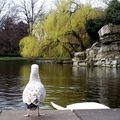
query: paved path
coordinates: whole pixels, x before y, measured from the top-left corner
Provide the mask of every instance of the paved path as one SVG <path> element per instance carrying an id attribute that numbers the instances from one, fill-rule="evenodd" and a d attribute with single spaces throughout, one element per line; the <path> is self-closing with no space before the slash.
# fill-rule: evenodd
<path id="1" fill-rule="evenodd" d="M 73 112 L 82 120 L 120 120 L 120 109 L 107 109 L 105 110 L 77 110 Z"/>
<path id="2" fill-rule="evenodd" d="M 72 112 L 73 111 L 65 110 L 66 111 L 60 110 L 62 111 L 58 110 L 43 110 L 42 109 L 41 114 L 46 114 L 44 115 L 43 115 L 39 117 L 38 117 L 36 113 L 38 112 L 32 112 L 32 116 L 30 117 L 24 117 L 25 111 L 3 111 L 0 115 L 0 120 L 120 120 L 120 109 L 109 109 L 107 110 L 76 110 Z"/>
<path id="3" fill-rule="evenodd" d="M 38 112 L 33 112 L 31 117 L 24 117 L 25 111 L 3 111 L 0 115 L 0 120 L 81 120 L 72 112 L 67 110 L 67 111 L 50 110 L 45 110 L 40 112 L 42 113 L 40 114 L 46 114 L 44 115 L 43 115 L 39 117 L 38 117 L 36 113 Z"/>

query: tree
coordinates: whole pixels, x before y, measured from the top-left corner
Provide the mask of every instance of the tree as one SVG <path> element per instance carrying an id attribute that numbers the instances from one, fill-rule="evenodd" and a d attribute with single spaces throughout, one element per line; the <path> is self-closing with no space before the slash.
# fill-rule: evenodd
<path id="1" fill-rule="evenodd" d="M 36 25 L 34 30 L 36 31 L 37 36 L 40 36 L 39 39 L 40 40 L 40 37 L 43 38 L 46 40 L 47 38 L 50 42 L 46 45 L 45 45 L 47 50 L 45 50 L 45 46 L 44 49 L 44 51 L 49 51 L 47 47 L 53 46 L 50 48 L 52 49 L 57 46 L 61 45 L 64 52 L 64 50 L 70 54 L 68 55 L 72 57 L 74 51 L 77 51 L 84 50 L 86 46 L 85 43 L 87 39 L 88 41 L 88 36 L 85 27 L 85 23 L 86 25 L 87 20 L 94 18 L 97 16 L 97 12 L 88 5 L 83 5 L 85 6 L 79 5 L 79 7 L 75 7 L 71 9 L 71 5 L 72 6 L 74 2 L 74 6 L 75 5 L 74 1 L 68 1 L 64 2 L 61 0 L 56 5 L 56 10 L 52 11 L 48 16 L 45 21 L 41 24 Z M 52 41 L 56 42 L 56 44 L 54 44 L 54 46 Z M 41 33 L 43 33 L 42 35 L 45 37 L 41 37 L 41 34 Z M 42 31 L 43 31 L 45 32 L 41 32 Z M 43 30 L 40 30 L 41 29 Z"/>
<path id="2" fill-rule="evenodd" d="M 120 1 L 116 0 L 112 0 L 108 5 L 108 7 L 105 12 L 105 15 L 107 23 L 120 24 Z"/>
<path id="3" fill-rule="evenodd" d="M 4 0 L 0 0 L 0 28 L 1 30 L 4 20 L 5 20 L 7 11 L 5 9 L 7 2 L 7 0 L 2 1 Z"/>
<path id="4" fill-rule="evenodd" d="M 22 38 L 19 44 L 20 48 L 20 55 L 26 57 L 38 57 L 39 55 L 39 43 L 35 37 L 31 36 L 26 36 L 28 37 L 24 37 L 23 40 Z"/>
<path id="5" fill-rule="evenodd" d="M 84 5 L 82 6 L 73 14 L 71 22 L 72 26 L 73 36 L 77 37 L 76 38 L 79 42 L 79 43 L 81 50 L 87 49 L 85 48 L 87 47 L 89 43 L 88 39 L 89 39 L 86 29 L 86 24 L 88 20 L 96 18 L 98 16 L 99 16 L 98 12 L 96 12 L 96 10 L 91 7 L 91 6 L 87 4 L 88 5 Z"/>
<path id="6" fill-rule="evenodd" d="M 95 18 L 99 15 L 98 14 L 90 5 L 81 5 L 75 2 L 73 1 L 75 0 L 59 0 L 56 4 L 56 6 L 54 10 L 50 11 L 50 12 L 44 21 L 40 21 L 36 24 L 34 25 L 33 30 L 33 35 L 36 36 L 39 42 L 39 56 L 46 57 L 73 57 L 73 53 L 75 52 L 84 50 L 89 43 L 88 38 L 89 38 L 85 28 L 85 23 L 86 25 L 87 20 Z M 23 43 L 24 48 L 30 47 L 24 42 Z M 21 52 L 22 50 L 24 54 L 24 50 L 21 46 Z M 23 54 L 21 55 L 25 56 L 27 55 Z M 28 41 L 29 40 L 25 40 L 23 41 Z"/>
<path id="7" fill-rule="evenodd" d="M 47 41 L 45 42 L 44 42 L 40 45 L 44 46 L 42 45 L 46 46 L 42 48 L 44 49 L 43 51 L 48 53 L 47 50 L 48 52 L 48 48 L 50 52 L 49 53 L 49 56 L 58 56 L 56 57 L 64 56 L 65 52 L 70 53 L 66 55 L 71 56 L 73 49 L 75 49 L 72 44 L 75 43 L 70 39 L 68 39 L 68 35 L 71 30 L 71 23 L 70 18 L 71 20 L 71 14 L 69 10 L 70 4 L 71 6 L 71 1 L 63 1 L 59 2 L 61 1 L 57 2 L 56 7 L 57 9 L 54 10 L 50 12 L 50 13 L 43 23 L 41 24 L 40 22 L 39 24 L 35 26 L 34 31 L 36 31 L 36 33 L 39 37 L 37 38 L 41 39 L 39 38 L 45 38 L 43 39 Z M 59 51 L 57 52 L 55 53 L 59 55 L 52 54 L 52 51 L 54 51 L 55 48 L 55 51 Z M 42 33 L 43 33 L 42 35 L 45 37 L 41 37 L 41 34 Z M 44 32 L 41 32 L 42 30 Z M 58 49 L 60 50 L 57 50 Z"/>
<path id="8" fill-rule="evenodd" d="M 102 18 L 99 17 L 94 19 L 89 19 L 86 24 L 86 30 L 88 34 L 90 37 L 90 44 L 92 45 L 94 42 L 99 41 L 99 36 L 98 32 L 101 27 L 105 25 L 105 20 Z"/>
<path id="9" fill-rule="evenodd" d="M 29 34 L 31 34 L 33 29 L 33 26 L 37 19 L 38 20 L 39 20 L 43 17 L 44 13 L 44 8 L 45 0 L 42 4 L 38 3 L 41 1 L 39 0 L 22 0 L 21 3 L 20 7 L 20 11 L 24 16 L 25 19 L 24 19 L 27 23 L 29 26 Z"/>
<path id="10" fill-rule="evenodd" d="M 94 42 L 99 41 L 99 36 L 98 32 L 100 28 L 104 26 L 106 23 L 105 19 L 104 10 L 98 8 L 96 9 L 95 9 L 97 14 L 99 15 L 95 18 L 87 20 L 86 25 L 85 23 L 86 30 L 90 38 L 90 44 L 92 45 Z"/>
<path id="11" fill-rule="evenodd" d="M 7 17 L 3 24 L 2 30 L 0 32 L 0 55 L 12 55 L 10 54 L 14 55 L 18 55 L 19 53 L 19 43 L 20 39 L 21 39 L 28 34 L 27 31 L 27 25 L 24 23 L 23 22 L 15 23 L 14 18 L 8 17 Z"/>
<path id="12" fill-rule="evenodd" d="M 0 29 L 3 29 L 4 22 L 5 22 L 8 17 L 9 17 L 13 18 L 15 22 L 18 22 L 19 20 L 17 7 L 13 1 L 14 0 L 3 0 L 5 1 L 1 0 L 0 1 Z"/>

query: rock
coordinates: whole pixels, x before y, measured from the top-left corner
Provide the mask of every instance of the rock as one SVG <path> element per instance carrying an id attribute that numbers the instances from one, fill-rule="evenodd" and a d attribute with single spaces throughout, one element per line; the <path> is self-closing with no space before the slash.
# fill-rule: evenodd
<path id="1" fill-rule="evenodd" d="M 114 67 L 117 67 L 117 60 L 112 60 L 111 64 L 113 68 Z"/>
<path id="2" fill-rule="evenodd" d="M 98 32 L 98 33 L 100 37 L 101 38 L 106 35 L 110 33 L 109 25 L 106 25 L 102 27 Z"/>
<path id="3" fill-rule="evenodd" d="M 75 60 L 74 58 L 73 63 L 74 65 L 83 66 L 94 66 L 111 67 L 120 67 L 120 25 L 116 25 L 108 24 L 110 25 L 106 25 L 102 27 L 99 31 L 100 40 L 99 42 L 95 42 L 92 46 L 91 48 L 87 49 L 86 50 L 82 52 L 78 52 L 74 54 L 75 58 L 74 56 Z"/>
<path id="4" fill-rule="evenodd" d="M 85 52 L 84 51 L 82 52 L 76 52 L 74 53 L 74 57 L 77 57 L 81 60 L 86 58 Z"/>
<path id="5" fill-rule="evenodd" d="M 120 33 L 120 25 L 116 25 L 110 24 L 108 25 L 106 25 L 101 28 L 98 32 L 98 33 L 100 37 L 100 38 L 104 36 L 106 36 L 112 34 Z"/>
<path id="6" fill-rule="evenodd" d="M 83 67 L 87 66 L 87 64 L 84 60 L 84 62 L 79 62 L 79 66 Z"/>
<path id="7" fill-rule="evenodd" d="M 72 59 L 73 63 L 74 66 L 78 66 L 79 64 L 79 60 L 80 62 L 79 58 L 75 57 Z"/>
<path id="8" fill-rule="evenodd" d="M 108 44 L 112 42 L 119 41 L 120 39 L 120 25 L 116 25 L 110 24 L 108 25 L 103 26 L 98 32 L 100 37 L 100 39 L 101 43 L 106 44 Z"/>

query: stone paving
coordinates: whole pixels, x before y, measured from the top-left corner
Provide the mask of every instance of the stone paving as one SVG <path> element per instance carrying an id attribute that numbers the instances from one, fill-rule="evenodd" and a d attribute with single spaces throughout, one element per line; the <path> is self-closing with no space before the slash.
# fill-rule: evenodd
<path id="1" fill-rule="evenodd" d="M 38 118 L 37 113 L 36 111 L 32 112 L 31 117 L 24 117 L 24 115 L 26 111 L 19 111 L 21 110 L 15 111 L 2 111 L 2 113 L 0 113 L 0 120 L 120 120 L 120 109 L 104 109 L 99 110 L 74 110 L 73 112 L 68 110 L 43 110 L 42 109 L 41 114 L 45 114 L 39 117 Z"/>

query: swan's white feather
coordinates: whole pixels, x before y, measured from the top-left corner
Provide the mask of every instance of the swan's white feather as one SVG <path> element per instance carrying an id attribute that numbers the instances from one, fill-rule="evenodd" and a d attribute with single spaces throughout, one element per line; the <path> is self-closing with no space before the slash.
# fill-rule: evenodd
<path id="1" fill-rule="evenodd" d="M 111 109 L 109 107 L 99 103 L 93 102 L 89 102 L 77 103 L 71 104 L 66 106 L 65 108 L 52 102 L 51 103 L 52 105 L 55 109 L 60 110 L 72 110 L 70 111 L 78 109 L 80 110 L 81 109 Z"/>
<path id="2" fill-rule="evenodd" d="M 109 109 L 109 107 L 99 103 L 93 102 L 84 102 L 82 103 L 77 103 L 69 105 L 68 105 L 65 107 L 72 110 L 75 109 Z"/>
<path id="3" fill-rule="evenodd" d="M 38 104 L 43 102 L 45 98 L 46 92 L 44 86 L 41 82 L 39 75 L 39 74 L 38 70 L 39 71 L 38 67 L 39 69 L 38 65 L 34 64 L 31 66 L 31 69 L 30 78 L 28 83 L 25 88 L 23 92 L 23 102 L 29 105 L 32 103 L 36 105 L 38 105 Z"/>

